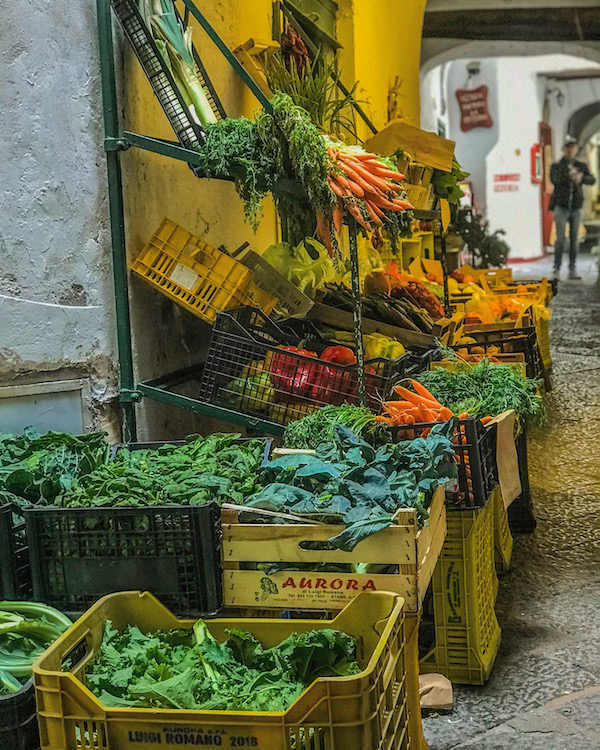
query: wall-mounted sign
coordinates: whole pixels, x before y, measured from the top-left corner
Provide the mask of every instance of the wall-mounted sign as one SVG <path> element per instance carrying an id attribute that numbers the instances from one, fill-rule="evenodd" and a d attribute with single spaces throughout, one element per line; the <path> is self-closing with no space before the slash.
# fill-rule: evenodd
<path id="1" fill-rule="evenodd" d="M 493 125 L 493 121 L 489 112 L 488 103 L 488 87 L 483 85 L 475 89 L 461 90 L 456 90 L 456 95 L 459 105 L 461 113 L 461 131 L 466 132 L 476 128 L 491 128 Z"/>
<path id="2" fill-rule="evenodd" d="M 508 173 L 506 174 L 496 174 L 493 176 L 494 188 L 494 192 L 515 192 L 519 190 L 519 183 L 521 179 L 521 175 L 518 173 Z"/>
<path id="3" fill-rule="evenodd" d="M 542 153 L 540 144 L 534 144 L 531 148 L 531 181 L 535 184 L 540 184 L 542 181 Z"/>

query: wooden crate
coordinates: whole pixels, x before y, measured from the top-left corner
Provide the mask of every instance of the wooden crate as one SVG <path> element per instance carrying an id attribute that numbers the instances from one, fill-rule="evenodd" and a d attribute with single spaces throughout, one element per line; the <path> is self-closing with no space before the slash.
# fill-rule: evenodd
<path id="1" fill-rule="evenodd" d="M 344 527 L 328 525 L 302 525 L 241 524 L 232 521 L 232 511 L 223 511 L 223 580 L 225 607 L 296 609 L 308 610 L 317 609 L 340 610 L 360 592 L 380 590 L 398 593 L 405 598 L 405 611 L 415 613 L 419 611 L 446 536 L 445 488 L 437 488 L 431 504 L 428 525 L 418 531 L 415 509 L 399 511 L 396 525 L 379 532 L 359 543 L 353 552 L 304 550 L 299 545 L 305 541 L 325 540 L 342 531 Z M 345 563 L 397 564 L 400 570 L 394 574 L 363 574 L 298 571 L 278 571 L 269 575 L 263 570 L 243 570 L 245 563 L 279 563 L 283 562 L 292 564 Z"/>
<path id="2" fill-rule="evenodd" d="M 273 40 L 258 40 L 251 38 L 244 43 L 231 50 L 245 70 L 262 92 L 268 99 L 272 99 L 273 93 L 269 87 L 264 68 L 264 63 L 267 58 L 279 51 L 280 47 L 279 43 Z"/>

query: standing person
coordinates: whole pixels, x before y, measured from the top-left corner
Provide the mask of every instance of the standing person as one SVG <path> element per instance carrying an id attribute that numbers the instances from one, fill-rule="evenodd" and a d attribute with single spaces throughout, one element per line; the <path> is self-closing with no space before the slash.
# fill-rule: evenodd
<path id="1" fill-rule="evenodd" d="M 592 185 L 595 181 L 586 164 L 576 160 L 579 149 L 577 140 L 568 135 L 562 148 L 563 158 L 551 166 L 550 178 L 554 186 L 554 191 L 551 197 L 549 208 L 554 211 L 556 230 L 554 273 L 555 278 L 559 277 L 566 240 L 566 225 L 570 225 L 569 279 L 580 279 L 576 269 L 578 246 L 578 234 L 582 216 L 583 198 L 583 184 Z"/>

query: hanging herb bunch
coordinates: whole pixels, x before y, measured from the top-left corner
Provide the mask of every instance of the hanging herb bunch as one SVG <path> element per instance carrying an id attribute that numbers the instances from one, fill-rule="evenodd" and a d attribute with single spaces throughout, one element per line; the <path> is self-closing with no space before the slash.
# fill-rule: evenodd
<path id="1" fill-rule="evenodd" d="M 393 169 L 392 165 L 376 155 L 367 153 L 360 146 L 348 146 L 323 134 L 311 120 L 309 114 L 286 94 L 278 93 L 271 100 L 272 112 L 262 111 L 253 121 L 246 118 L 230 119 L 205 126 L 206 140 L 199 148 L 201 169 L 207 177 L 233 179 L 242 200 L 247 221 L 256 230 L 262 216 L 262 201 L 270 191 L 273 195 L 280 215 L 287 225 L 289 243 L 295 244 L 316 233 L 331 254 L 339 260 L 335 231 L 341 229 L 344 213 L 353 216 L 362 231 L 373 238 L 374 244 L 381 242 L 381 230 L 388 227 L 392 240 L 409 232 L 412 216 L 401 182 L 403 176 Z M 305 196 L 297 195 L 284 188 L 284 180 L 299 183 Z"/>

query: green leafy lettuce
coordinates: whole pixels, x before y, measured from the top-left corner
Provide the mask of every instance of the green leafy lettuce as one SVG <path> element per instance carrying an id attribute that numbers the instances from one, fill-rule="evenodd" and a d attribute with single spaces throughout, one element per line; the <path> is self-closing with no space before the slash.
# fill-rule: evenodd
<path id="1" fill-rule="evenodd" d="M 145 634 L 133 626 L 120 633 L 107 621 L 99 655 L 85 677 L 88 687 L 106 706 L 204 710 L 285 711 L 316 678 L 346 676 L 360 673 L 360 668 L 356 660 L 356 642 L 350 635 L 328 628 L 300 634 L 293 633 L 277 646 L 266 649 L 251 633 L 235 628 L 227 631 L 228 639 L 220 644 L 211 634 L 205 622 L 199 620 L 192 630 L 178 630 Z"/>

